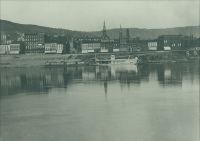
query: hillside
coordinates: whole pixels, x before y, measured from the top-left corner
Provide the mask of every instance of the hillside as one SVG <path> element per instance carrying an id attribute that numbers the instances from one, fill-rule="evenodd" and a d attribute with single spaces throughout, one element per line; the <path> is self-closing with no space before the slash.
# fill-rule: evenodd
<path id="1" fill-rule="evenodd" d="M 88 32 L 74 31 L 65 29 L 61 29 L 46 27 L 35 25 L 23 24 L 15 23 L 8 21 L 4 20 L 0 20 L 0 30 L 1 34 L 8 34 L 13 39 L 15 39 L 18 33 L 29 33 L 44 32 L 45 34 L 54 35 L 64 35 L 70 38 L 71 36 L 76 37 L 91 36 L 95 36 L 100 37 L 102 33 L 101 32 L 101 31 L 92 32 Z M 160 35 L 172 35 L 170 34 L 192 35 L 195 37 L 200 37 L 200 26 L 188 26 L 186 27 L 167 28 L 163 29 L 147 29 L 133 28 L 129 28 L 130 36 L 133 37 L 139 37 L 142 39 L 154 39 L 158 37 Z M 117 29 L 108 29 L 107 32 L 111 39 L 112 38 L 118 38 L 120 29 L 119 28 Z M 126 34 L 126 28 L 122 28 L 124 37 Z"/>
<path id="2" fill-rule="evenodd" d="M 68 37 L 72 37 L 72 36 L 76 37 L 83 36 L 94 36 L 90 33 L 82 32 L 69 30 L 65 29 L 61 29 L 48 27 L 40 26 L 36 25 L 22 24 L 12 22 L 3 20 L 0 20 L 0 31 L 2 34 L 6 34 L 10 35 L 12 39 L 16 37 L 18 33 L 33 33 L 42 32 L 49 35 L 64 35 Z"/>
<path id="3" fill-rule="evenodd" d="M 174 28 L 156 29 L 145 29 L 133 28 L 129 28 L 129 32 L 131 37 L 140 37 L 142 39 L 154 39 L 161 35 L 179 35 L 177 34 L 189 36 L 192 35 L 195 37 L 200 37 L 200 26 L 189 26 L 187 27 L 178 27 Z M 107 30 L 108 36 L 111 38 L 119 38 L 119 33 L 120 29 L 109 29 L 111 30 Z M 126 28 L 122 28 L 123 36 L 126 36 Z M 93 34 L 97 36 L 101 35 L 101 32 L 93 32 Z"/>

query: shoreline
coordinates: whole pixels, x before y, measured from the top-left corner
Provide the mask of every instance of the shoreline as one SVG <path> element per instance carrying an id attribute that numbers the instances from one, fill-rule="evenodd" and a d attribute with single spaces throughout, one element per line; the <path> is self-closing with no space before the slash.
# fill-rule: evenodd
<path id="1" fill-rule="evenodd" d="M 18 55 L 0 55 L 0 68 L 10 68 L 36 67 L 55 67 L 76 66 L 96 65 L 94 59 L 95 61 L 95 54 L 64 54 L 60 55 L 56 54 L 22 54 Z M 150 63 L 148 64 L 154 63 L 152 64 L 163 63 L 179 63 L 190 62 L 190 60 L 195 60 L 200 57 L 187 58 L 184 56 L 182 56 L 174 58 L 174 56 L 171 56 L 163 57 L 165 55 L 160 55 L 160 56 L 164 58 L 160 58 L 160 57 L 152 59 L 148 58 L 144 61 L 143 62 L 139 62 L 139 64 L 143 64 Z M 108 57 L 112 54 L 101 54 L 101 57 Z M 129 53 L 119 54 L 125 56 L 130 55 Z M 137 56 L 139 54 L 132 54 L 133 56 Z M 159 54 L 155 54 L 155 56 L 157 55 Z"/>

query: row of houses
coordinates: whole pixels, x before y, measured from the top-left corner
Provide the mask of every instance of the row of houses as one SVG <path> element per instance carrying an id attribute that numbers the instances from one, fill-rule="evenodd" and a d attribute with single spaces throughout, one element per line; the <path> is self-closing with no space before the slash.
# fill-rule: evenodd
<path id="1" fill-rule="evenodd" d="M 85 43 L 87 42 L 80 43 L 81 51 L 81 53 L 85 53 L 104 52 L 131 52 L 150 51 L 169 51 L 174 50 L 178 51 L 183 50 L 188 50 L 192 48 L 200 47 L 200 38 L 193 38 L 189 36 L 188 37 L 180 35 L 161 35 L 163 36 L 159 36 L 157 39 L 151 40 L 141 40 L 136 38 L 134 39 L 129 39 L 128 43 L 126 40 L 122 42 L 119 41 L 121 40 L 110 40 L 106 42 L 101 41 L 97 42 L 90 42 L 92 41 Z"/>
<path id="2" fill-rule="evenodd" d="M 0 54 L 20 54 L 20 44 L 9 44 L 7 45 L 0 45 Z"/>
<path id="3" fill-rule="evenodd" d="M 150 40 L 142 40 L 139 38 L 131 38 L 129 31 L 129 29 L 126 30 L 125 36 L 123 36 L 123 34 L 121 26 L 120 25 L 119 38 L 117 39 L 110 39 L 108 35 L 107 34 L 106 29 L 105 22 L 104 22 L 102 34 L 102 38 L 88 38 L 84 39 L 82 38 L 77 40 L 78 43 L 81 49 L 81 53 L 86 53 L 103 52 L 101 53 L 110 52 L 130 52 L 151 51 L 160 51 L 181 50 L 188 50 L 192 48 L 200 47 L 200 38 L 194 38 L 193 36 L 173 35 L 162 35 L 157 38 L 158 39 Z"/>
<path id="4" fill-rule="evenodd" d="M 126 39 L 128 38 L 111 39 L 89 38 L 81 38 L 73 39 L 73 40 L 69 42 L 70 50 L 73 50 L 73 54 L 74 53 L 81 53 L 85 54 L 90 53 L 96 53 L 119 52 L 129 52 L 152 51 L 159 51 L 182 50 L 186 50 L 197 47 L 200 47 L 200 38 L 194 38 L 190 36 L 174 35 L 161 35 L 163 36 L 159 36 L 157 39 L 151 40 L 141 40 L 138 38 L 132 38 Z M 6 42 L 8 44 L 4 44 L 0 45 L 0 54 L 10 54 L 31 53 L 35 53 L 56 54 L 60 54 L 64 53 L 64 51 L 66 44 L 58 43 L 45 43 L 44 36 L 44 34 L 38 34 L 40 33 L 36 34 L 25 34 L 24 42 L 23 43 L 25 44 L 13 43 L 13 44 Z M 72 51 L 69 51 L 69 53 L 72 53 Z"/>
<path id="5" fill-rule="evenodd" d="M 51 43 L 47 43 L 46 45 L 45 43 L 45 48 L 44 53 L 47 54 L 57 54 L 55 53 L 59 54 L 62 54 L 64 49 L 64 48 L 63 44 Z"/>
<path id="6" fill-rule="evenodd" d="M 24 34 L 20 37 L 21 43 L 19 44 L 12 44 L 10 40 L 9 41 L 5 35 L 1 35 L 1 39 L 0 54 L 8 54 L 31 53 L 56 53 L 60 54 L 65 53 L 81 53 L 85 54 L 90 53 L 96 53 L 119 52 L 129 52 L 152 51 L 159 51 L 182 50 L 187 50 L 191 48 L 200 47 L 200 38 L 195 38 L 191 36 L 173 35 L 164 35 L 160 36 L 156 39 L 152 40 L 142 40 L 139 38 L 131 38 L 128 28 L 126 31 L 125 36 L 123 36 L 122 28 L 120 27 L 119 35 L 119 39 L 110 39 L 106 31 L 105 21 L 104 23 L 101 37 L 96 37 L 74 38 L 70 39 L 66 37 L 58 38 L 51 37 L 49 41 L 46 37 L 48 36 L 43 33 L 32 33 Z"/>
<path id="7" fill-rule="evenodd" d="M 52 54 L 62 54 L 63 52 L 64 46 L 63 44 L 51 43 L 47 43 L 45 44 L 40 46 L 35 49 L 35 52 L 39 53 Z M 19 44 L 8 44 L 6 45 L 0 45 L 0 54 L 21 54 L 22 50 L 21 45 Z"/>
<path id="8" fill-rule="evenodd" d="M 31 53 L 41 53 L 50 54 L 55 53 L 62 54 L 64 50 L 64 44 L 60 43 L 50 42 L 52 43 L 46 43 L 45 38 L 45 34 L 43 33 L 31 33 L 27 34 L 24 34 L 22 40 L 17 42 L 18 43 L 12 44 L 9 39 L 9 42 L 7 41 L 8 39 L 5 35 L 1 35 L 1 41 L 0 50 L 0 54 L 10 54 Z"/>
<path id="9" fill-rule="evenodd" d="M 149 41 L 147 43 L 148 50 L 154 51 L 159 50 L 186 50 L 197 47 L 200 47 L 200 38 L 195 38 L 192 36 L 173 35 L 161 35 L 163 36 L 159 36 L 157 39 Z"/>

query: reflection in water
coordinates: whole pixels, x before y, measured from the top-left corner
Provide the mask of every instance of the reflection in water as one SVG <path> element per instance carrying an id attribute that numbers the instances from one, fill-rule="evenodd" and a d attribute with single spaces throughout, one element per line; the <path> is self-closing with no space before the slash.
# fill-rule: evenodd
<path id="1" fill-rule="evenodd" d="M 23 68 L 16 68 L 15 70 L 5 69 L 0 69 L 0 91 L 1 95 L 14 94 L 28 91 L 33 92 L 31 91 L 40 92 L 48 92 L 49 89 L 53 87 L 62 88 L 66 87 L 75 81 L 80 80 L 85 82 L 94 81 L 104 81 L 104 90 L 106 94 L 109 85 L 108 81 L 116 81 L 123 84 L 127 84 L 128 86 L 132 83 L 133 84 L 139 84 L 143 81 L 145 82 L 152 81 L 153 77 L 157 78 L 158 83 L 162 86 L 182 86 L 182 80 L 184 75 L 186 74 L 190 77 L 191 81 L 193 80 L 195 75 L 197 75 L 198 71 L 198 66 L 194 64 L 154 64 L 148 65 L 135 67 L 134 65 L 130 66 L 91 66 L 79 67 L 57 68 L 39 68 L 35 69 Z M 158 74 L 156 76 L 152 74 Z"/>
<path id="2" fill-rule="evenodd" d="M 107 94 L 107 92 L 108 84 L 106 80 L 104 83 L 104 90 L 106 96 Z"/>
<path id="3" fill-rule="evenodd" d="M 78 67 L 56 68 L 16 68 L 12 70 L 6 68 L 0 69 L 0 141 L 58 141 L 134 141 L 199 141 L 199 90 L 199 72 L 198 63 L 194 63 L 184 64 L 153 64 L 136 66 L 92 66 Z"/>

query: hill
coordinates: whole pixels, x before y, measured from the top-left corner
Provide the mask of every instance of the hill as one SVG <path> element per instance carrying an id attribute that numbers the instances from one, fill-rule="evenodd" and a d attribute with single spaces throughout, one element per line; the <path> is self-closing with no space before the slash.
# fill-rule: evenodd
<path id="1" fill-rule="evenodd" d="M 76 37 L 93 36 L 100 37 L 102 33 L 101 31 L 89 32 L 74 31 L 65 29 L 47 27 L 35 25 L 25 24 L 21 24 L 8 21 L 0 19 L 0 30 L 1 34 L 6 34 L 10 35 L 11 38 L 14 39 L 16 38 L 18 34 L 23 33 L 31 33 L 42 32 L 49 35 L 64 35 L 70 38 L 71 37 Z M 133 28 L 129 28 L 130 36 L 133 37 L 139 37 L 142 39 L 154 39 L 161 35 L 176 35 L 174 34 L 188 35 L 186 36 L 192 35 L 195 37 L 200 37 L 200 26 L 188 26 L 186 27 L 177 27 L 173 28 L 157 29 L 147 29 Z M 120 29 L 119 28 L 117 29 L 109 29 L 108 28 L 107 33 L 112 39 L 115 38 L 119 38 L 119 33 Z M 123 34 L 124 37 L 126 34 L 126 28 L 122 28 Z"/>
<path id="2" fill-rule="evenodd" d="M 174 28 L 156 29 L 145 29 L 133 28 L 129 28 L 130 37 L 140 37 L 142 39 L 156 39 L 158 36 L 163 35 L 183 35 L 188 36 L 193 35 L 195 37 L 200 37 L 200 26 L 188 26 L 186 27 L 178 27 Z M 109 29 L 111 30 L 107 30 L 107 33 L 110 38 L 119 38 L 119 33 L 120 29 Z M 122 30 L 123 36 L 126 36 L 126 28 L 123 28 Z M 94 35 L 99 36 L 101 35 L 101 32 L 93 32 Z"/>
<path id="3" fill-rule="evenodd" d="M 0 20 L 0 30 L 1 34 L 3 34 L 10 35 L 10 36 L 12 39 L 16 37 L 18 34 L 23 33 L 34 33 L 41 32 L 50 35 L 64 35 L 68 37 L 76 37 L 89 36 L 93 36 L 95 35 L 90 35 L 93 33 L 89 33 L 78 31 L 74 31 L 65 29 L 57 28 L 46 27 L 42 26 L 27 24 L 21 24 L 8 21 L 4 20 Z"/>

